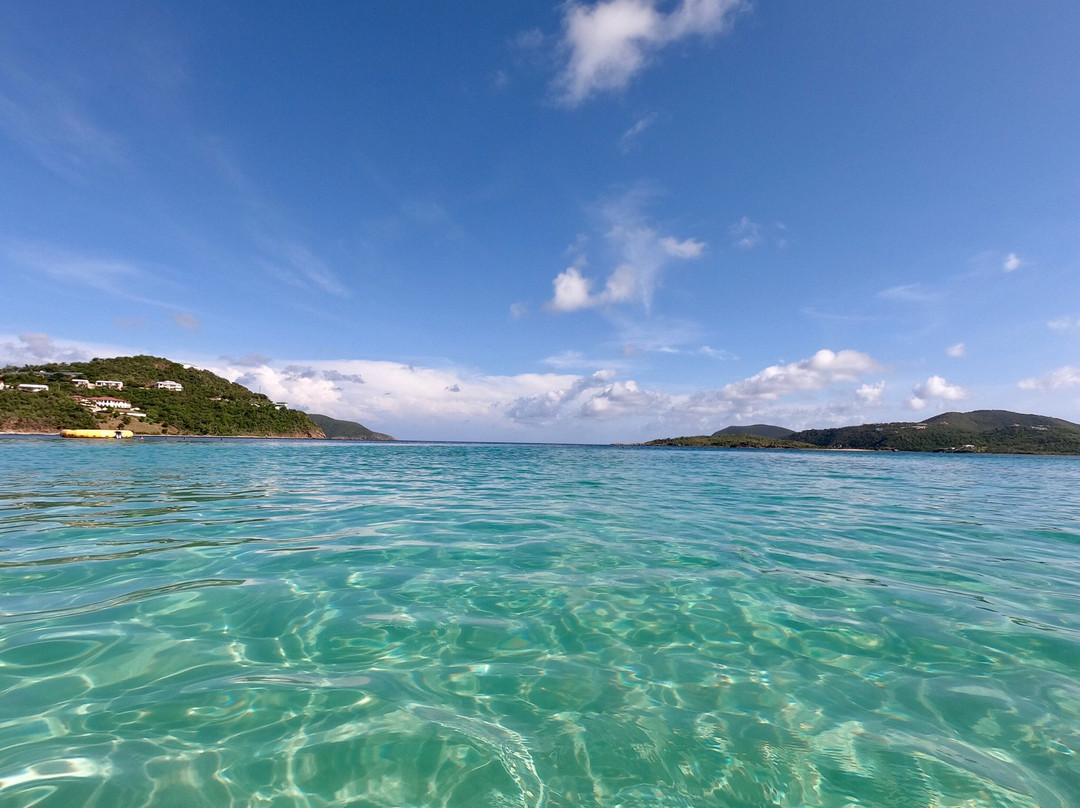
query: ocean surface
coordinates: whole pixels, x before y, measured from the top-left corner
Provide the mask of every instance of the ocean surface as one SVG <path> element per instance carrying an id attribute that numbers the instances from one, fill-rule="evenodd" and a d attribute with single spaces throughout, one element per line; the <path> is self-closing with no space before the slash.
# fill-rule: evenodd
<path id="1" fill-rule="evenodd" d="M 1076 808 L 1080 803 L 1080 458 L 648 449 L 604 447 L 257 441 L 76 441 L 0 438 L 0 806 L 135 808 L 509 807 L 691 808 Z"/>

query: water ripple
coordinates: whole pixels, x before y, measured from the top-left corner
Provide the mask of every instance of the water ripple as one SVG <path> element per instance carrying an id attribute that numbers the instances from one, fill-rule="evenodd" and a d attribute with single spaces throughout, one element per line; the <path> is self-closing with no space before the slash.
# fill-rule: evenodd
<path id="1" fill-rule="evenodd" d="M 844 808 L 1074 808 L 1080 800 L 1080 465 L 1075 459 L 646 450 L 578 447 L 173 441 L 97 445 L 23 439 L 0 441 L 0 806 L 159 808 L 166 806 L 390 806 Z"/>

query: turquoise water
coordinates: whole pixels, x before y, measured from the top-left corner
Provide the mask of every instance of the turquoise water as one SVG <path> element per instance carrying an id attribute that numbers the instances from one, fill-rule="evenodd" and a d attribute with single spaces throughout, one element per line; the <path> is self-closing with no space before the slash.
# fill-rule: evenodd
<path id="1" fill-rule="evenodd" d="M 1080 804 L 1080 459 L 485 445 L 385 445 L 303 442 L 78 442 L 53 439 L 2 439 L 0 443 L 0 806 L 130 807 L 513 806 L 875 808 L 1073 808 Z"/>

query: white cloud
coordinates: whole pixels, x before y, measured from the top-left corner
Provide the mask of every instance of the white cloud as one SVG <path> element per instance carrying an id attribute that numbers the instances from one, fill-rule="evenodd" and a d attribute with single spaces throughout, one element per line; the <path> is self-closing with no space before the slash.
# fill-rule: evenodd
<path id="1" fill-rule="evenodd" d="M 632 415 L 656 416 L 671 407 L 671 398 L 662 393 L 641 389 L 634 380 L 615 382 L 594 395 L 583 403 L 581 409 L 582 414 L 588 417 L 612 419 Z"/>
<path id="2" fill-rule="evenodd" d="M 572 311 L 597 305 L 597 301 L 590 296 L 591 281 L 583 276 L 577 268 L 572 266 L 568 268 L 553 280 L 554 296 L 548 307 L 554 311 L 563 312 Z"/>
<path id="3" fill-rule="evenodd" d="M 1039 378 L 1030 378 L 1017 383 L 1020 389 L 1049 392 L 1069 387 L 1080 386 L 1080 367 L 1074 366 L 1063 366 Z"/>
<path id="4" fill-rule="evenodd" d="M 923 409 L 927 404 L 929 400 L 944 401 L 958 401 L 968 397 L 968 391 L 957 385 L 949 384 L 942 376 L 935 375 L 930 377 L 924 382 L 915 385 L 912 390 L 912 396 L 908 401 L 908 405 L 911 409 L 918 410 Z"/>
<path id="5" fill-rule="evenodd" d="M 691 238 L 682 240 L 661 234 L 646 221 L 640 211 L 640 194 L 633 192 L 603 206 L 601 213 L 608 226 L 605 236 L 612 252 L 619 262 L 608 277 L 602 290 L 593 293 L 593 280 L 581 272 L 587 263 L 583 255 L 578 255 L 574 263 L 553 279 L 554 295 L 547 308 L 558 313 L 636 301 L 649 308 L 665 268 L 674 260 L 687 260 L 700 257 L 706 248 L 705 243 Z"/>
<path id="6" fill-rule="evenodd" d="M 855 390 L 855 395 L 860 402 L 868 406 L 880 406 L 886 385 L 884 380 L 871 384 L 863 384 Z"/>
<path id="7" fill-rule="evenodd" d="M 740 0 L 682 0 L 667 13 L 658 9 L 659 0 L 602 0 L 592 5 L 570 2 L 565 7 L 561 48 L 565 56 L 565 64 L 556 82 L 561 100 L 569 106 L 577 105 L 595 93 L 622 89 L 665 46 L 692 35 L 713 36 L 728 27 L 736 13 L 746 4 Z"/>
<path id="8" fill-rule="evenodd" d="M 518 320 L 522 319 L 528 316 L 529 310 L 528 305 L 523 302 L 515 302 L 510 305 L 509 310 L 511 318 Z"/>
<path id="9" fill-rule="evenodd" d="M 1002 267 L 1005 272 L 1013 272 L 1025 265 L 1025 262 L 1014 252 L 1007 255 L 1003 262 Z"/>
<path id="10" fill-rule="evenodd" d="M 841 383 L 858 381 L 867 374 L 879 371 L 882 367 L 867 354 L 851 350 L 838 351 L 820 350 L 810 358 L 784 365 L 773 365 L 745 379 L 728 384 L 719 390 L 699 392 L 690 397 L 685 406 L 688 412 L 716 416 L 720 415 L 754 417 L 769 409 L 780 398 L 797 394 L 815 393 Z"/>
<path id="11" fill-rule="evenodd" d="M 947 348 L 946 353 L 949 357 L 958 358 L 965 356 L 966 352 L 966 346 L 962 341 Z"/>

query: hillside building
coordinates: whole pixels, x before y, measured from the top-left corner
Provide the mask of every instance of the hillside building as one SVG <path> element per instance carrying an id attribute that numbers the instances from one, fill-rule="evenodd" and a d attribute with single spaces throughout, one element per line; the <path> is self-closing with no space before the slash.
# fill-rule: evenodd
<path id="1" fill-rule="evenodd" d="M 25 392 L 41 392 L 49 390 L 49 386 L 44 384 L 18 384 L 17 390 Z"/>
<path id="2" fill-rule="evenodd" d="M 98 380 L 94 383 L 96 387 L 100 387 L 119 390 L 122 390 L 124 385 L 122 381 L 110 380 Z"/>
<path id="3" fill-rule="evenodd" d="M 130 409 L 132 406 L 130 402 L 125 400 L 112 397 L 93 397 L 86 400 L 92 402 L 94 406 L 101 407 L 105 407 L 113 409 Z"/>
<path id="4" fill-rule="evenodd" d="M 153 384 L 153 388 L 178 392 L 183 392 L 183 387 L 181 383 L 169 380 L 165 380 L 163 381 L 159 381 Z"/>

